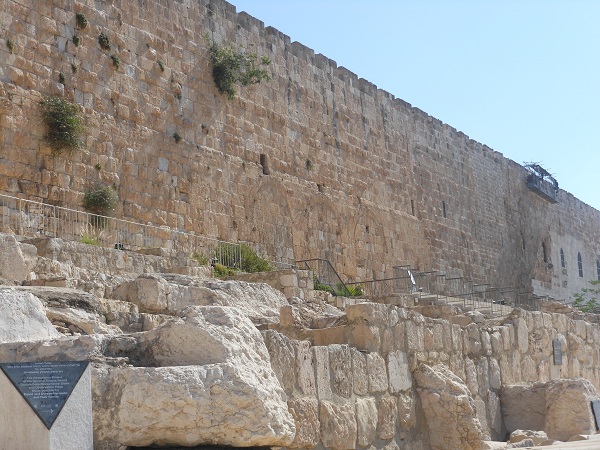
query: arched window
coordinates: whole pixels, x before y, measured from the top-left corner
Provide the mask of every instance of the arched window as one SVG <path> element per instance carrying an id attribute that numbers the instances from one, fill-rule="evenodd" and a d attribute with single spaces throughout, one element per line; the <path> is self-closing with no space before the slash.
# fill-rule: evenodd
<path id="1" fill-rule="evenodd" d="M 543 259 L 544 263 L 547 263 L 548 261 L 547 255 L 547 251 L 545 242 L 542 242 Z"/>
<path id="2" fill-rule="evenodd" d="M 564 268 L 566 267 L 565 261 L 565 257 L 563 249 L 561 247 L 560 251 L 560 255 L 561 267 Z"/>
<path id="3" fill-rule="evenodd" d="M 579 276 L 582 277 L 583 277 L 583 267 L 581 254 L 578 251 L 578 264 Z"/>

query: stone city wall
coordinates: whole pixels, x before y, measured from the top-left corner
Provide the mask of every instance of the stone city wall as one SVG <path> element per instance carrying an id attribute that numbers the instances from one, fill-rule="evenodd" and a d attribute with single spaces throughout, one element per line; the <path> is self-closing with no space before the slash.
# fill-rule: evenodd
<path id="1" fill-rule="evenodd" d="M 175 0 L 136 2 L 2 0 L 0 22 L 0 191 L 65 206 L 80 205 L 85 191 L 96 185 L 113 185 L 119 194 L 118 216 L 221 238 L 254 242 L 271 259 L 287 261 L 318 257 L 329 259 L 346 278 L 361 280 L 393 276 L 393 266 L 406 264 L 422 269 L 437 269 L 502 286 L 515 286 L 564 299 L 596 277 L 596 265 L 600 255 L 600 213 L 563 190 L 558 204 L 552 205 L 525 188 L 525 170 L 518 164 L 341 67 L 245 13 L 237 14 L 234 6 L 221 0 L 207 1 Z M 272 81 L 241 89 L 234 101 L 220 94 L 213 82 L 206 36 L 219 44 L 232 44 L 271 58 Z M 87 128 L 83 150 L 54 157 L 45 142 L 39 100 L 49 94 L 63 95 L 81 105 Z M 90 25 L 81 30 L 76 27 L 75 13 L 84 13 Z M 97 41 L 101 31 L 109 37 L 111 50 L 102 50 Z M 578 276 L 577 253 L 582 255 L 584 277 Z M 559 252 L 563 248 L 569 271 L 561 267 Z M 118 68 L 112 63 L 111 55 L 120 59 Z M 548 251 L 543 261 L 542 242 Z"/>
<path id="2" fill-rule="evenodd" d="M 348 322 L 345 326 L 319 330 L 311 330 L 307 340 L 289 340 L 290 328 L 263 332 L 274 370 L 288 397 L 288 405 L 296 423 L 296 437 L 292 447 L 349 448 L 367 447 L 384 448 L 393 442 L 406 444 L 406 448 L 439 448 L 428 442 L 427 424 L 432 418 L 422 394 L 432 387 L 426 385 L 423 366 L 438 367 L 441 363 L 460 379 L 456 384 L 466 386 L 463 396 L 472 398 L 471 419 L 459 417 L 458 408 L 446 421 L 446 429 L 437 429 L 435 435 L 452 434 L 470 420 L 478 419 L 482 438 L 502 441 L 514 428 L 508 386 L 527 383 L 581 377 L 590 381 L 597 389 L 600 385 L 600 327 L 556 313 L 529 312 L 517 309 L 504 321 L 495 325 L 472 323 L 465 327 L 445 319 L 433 319 L 407 309 L 371 303 L 364 303 L 347 307 Z M 554 365 L 552 339 L 561 340 L 562 365 Z M 444 390 L 441 385 L 434 390 L 439 395 L 434 409 L 444 408 Z M 472 448 L 463 443 L 448 448 Z M 454 392 L 458 399 L 462 392 Z M 525 407 L 526 399 L 519 399 Z"/>

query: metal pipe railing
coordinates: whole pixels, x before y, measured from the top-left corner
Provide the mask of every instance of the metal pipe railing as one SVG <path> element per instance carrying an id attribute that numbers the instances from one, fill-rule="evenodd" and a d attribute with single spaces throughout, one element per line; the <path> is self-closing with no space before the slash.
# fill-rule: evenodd
<path id="1" fill-rule="evenodd" d="M 77 241 L 112 248 L 134 250 L 159 247 L 176 252 L 185 252 L 189 255 L 201 255 L 203 259 L 231 267 L 241 268 L 241 245 L 201 235 L 173 229 L 165 226 L 160 227 L 91 213 L 84 211 L 56 206 L 2 194 L 0 194 L 1 222 L 2 231 L 30 237 L 48 237 L 59 238 L 70 241 Z"/>

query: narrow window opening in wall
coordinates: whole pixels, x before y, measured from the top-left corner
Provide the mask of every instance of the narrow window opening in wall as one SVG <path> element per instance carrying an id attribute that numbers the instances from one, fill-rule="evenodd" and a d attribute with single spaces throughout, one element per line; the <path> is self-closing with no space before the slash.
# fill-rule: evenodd
<path id="1" fill-rule="evenodd" d="M 266 154 L 260 154 L 260 163 L 262 167 L 263 174 L 268 175 L 270 174 L 270 169 L 268 163 L 268 159 Z"/>
<path id="2" fill-rule="evenodd" d="M 546 245 L 543 241 L 542 243 L 543 259 L 544 263 L 546 263 L 548 262 L 547 253 Z"/>
<path id="3" fill-rule="evenodd" d="M 443 213 L 443 217 L 446 218 L 447 216 L 446 206 L 445 201 L 442 201 L 442 207 Z"/>
<path id="4" fill-rule="evenodd" d="M 598 260 L 596 261 L 597 265 L 597 278 L 600 282 L 600 260 Z"/>
<path id="5" fill-rule="evenodd" d="M 365 227 L 366 233 L 369 233 L 369 227 L 367 224 Z"/>
<path id="6" fill-rule="evenodd" d="M 561 267 L 564 268 L 566 267 L 565 258 L 564 252 L 562 248 L 560 250 L 560 255 Z"/>
<path id="7" fill-rule="evenodd" d="M 414 200 L 411 199 L 411 212 L 414 217 L 415 214 L 415 209 Z"/>
<path id="8" fill-rule="evenodd" d="M 578 251 L 578 258 L 577 256 L 578 262 L 579 277 L 583 277 L 583 267 L 581 254 Z"/>
<path id="9" fill-rule="evenodd" d="M 522 248 L 525 249 L 525 240 L 523 236 L 522 239 Z"/>

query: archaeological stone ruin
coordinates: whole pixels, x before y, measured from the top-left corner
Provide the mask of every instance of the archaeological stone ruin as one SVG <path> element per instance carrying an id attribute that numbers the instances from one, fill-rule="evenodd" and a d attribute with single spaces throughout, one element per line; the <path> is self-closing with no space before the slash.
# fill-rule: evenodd
<path id="1" fill-rule="evenodd" d="M 559 188 L 556 180 L 539 164 L 520 165 L 342 67 L 222 0 L 68 1 L 0 0 L 0 394 L 0 449 L 111 450 L 246 447 L 297 449 L 475 450 L 537 447 L 600 448 L 600 331 L 598 310 L 572 306 L 578 293 L 600 277 L 600 212 Z M 224 88 L 218 81 L 217 59 L 227 53 L 250 59 L 253 51 L 266 75 L 260 83 Z"/>

